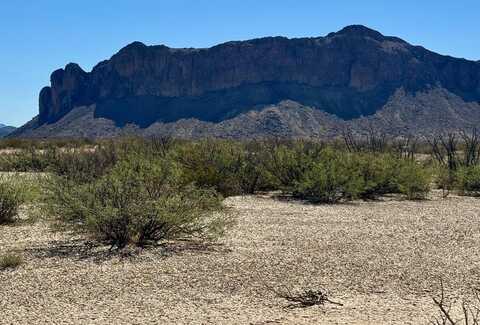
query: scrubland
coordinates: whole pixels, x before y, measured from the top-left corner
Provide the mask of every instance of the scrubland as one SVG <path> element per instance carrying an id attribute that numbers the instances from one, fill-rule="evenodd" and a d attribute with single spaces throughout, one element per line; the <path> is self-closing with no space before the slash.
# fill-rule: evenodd
<path id="1" fill-rule="evenodd" d="M 480 267 L 480 205 L 476 196 L 480 193 L 480 146 L 475 132 L 416 140 L 411 138 L 391 140 L 376 136 L 359 139 L 347 134 L 337 142 L 322 143 L 297 140 L 269 140 L 242 142 L 223 140 L 180 141 L 167 138 L 84 141 L 8 141 L 1 144 L 0 171 L 0 323 L 11 324 L 119 324 L 123 323 L 154 324 L 427 324 L 476 324 Z"/>

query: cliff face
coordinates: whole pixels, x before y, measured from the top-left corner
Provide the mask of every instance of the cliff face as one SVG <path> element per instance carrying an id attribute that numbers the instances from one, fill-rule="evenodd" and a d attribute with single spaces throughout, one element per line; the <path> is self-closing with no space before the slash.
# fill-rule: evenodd
<path id="1" fill-rule="evenodd" d="M 119 127 L 131 122 L 144 129 L 155 122 L 168 123 L 183 119 L 193 118 L 201 121 L 218 123 L 255 109 L 288 100 L 321 110 L 346 120 L 372 115 L 382 109 L 399 88 L 411 94 L 434 88 L 442 88 L 467 102 L 480 102 L 480 63 L 439 55 L 417 46 L 413 46 L 398 38 L 384 36 L 380 33 L 362 26 L 349 26 L 338 32 L 329 34 L 325 37 L 292 39 L 277 37 L 226 43 L 206 49 L 174 49 L 163 46 L 147 46 L 137 41 L 122 49 L 109 60 L 101 62 L 90 72 L 85 72 L 77 64 L 69 64 L 51 75 L 51 87 L 45 87 L 40 93 L 37 126 L 54 123 L 77 107 L 95 105 L 94 117 L 111 119 Z"/>

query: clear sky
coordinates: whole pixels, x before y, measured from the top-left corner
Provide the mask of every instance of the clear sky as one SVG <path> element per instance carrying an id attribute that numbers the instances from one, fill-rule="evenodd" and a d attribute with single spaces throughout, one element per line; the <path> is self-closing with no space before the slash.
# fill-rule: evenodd
<path id="1" fill-rule="evenodd" d="M 405 0 L 399 1 L 381 0 L 337 0 L 333 1 L 313 0 L 108 0 L 18 0 L 14 1 L 0 0 L 0 123 L 20 126 L 38 113 L 38 93 L 42 87 L 48 85 L 51 72 L 70 62 L 76 62 L 88 71 L 98 62 L 108 58 L 121 48 L 136 39 L 149 45 L 164 44 L 173 47 L 207 47 L 230 40 L 241 40 L 266 36 L 285 36 L 289 37 L 322 36 L 352 24 L 362 24 L 388 35 L 400 37 L 413 44 L 420 45 L 439 53 L 476 60 L 480 60 L 480 0 Z"/>

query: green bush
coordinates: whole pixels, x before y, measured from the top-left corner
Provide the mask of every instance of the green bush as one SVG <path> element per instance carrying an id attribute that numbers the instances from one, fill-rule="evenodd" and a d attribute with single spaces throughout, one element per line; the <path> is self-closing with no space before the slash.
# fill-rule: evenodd
<path id="1" fill-rule="evenodd" d="M 55 159 L 49 155 L 47 151 L 37 149 L 33 146 L 27 148 L 23 149 L 17 149 L 13 152 L 7 153 L 0 155 L 0 170 L 10 172 L 36 172 L 45 171 L 45 170 L 49 164 L 49 162 Z"/>
<path id="2" fill-rule="evenodd" d="M 59 145 L 67 145 L 62 142 L 53 142 L 45 144 L 40 142 L 27 148 L 19 148 L 7 153 L 0 155 L 0 170 L 11 172 L 51 172 L 77 178 L 85 178 L 90 179 L 102 174 L 104 170 L 110 167 L 117 161 L 118 155 L 118 148 L 126 141 L 122 140 L 103 142 L 93 147 L 78 147 L 78 143 L 72 142 L 70 147 L 64 147 Z"/>
<path id="3" fill-rule="evenodd" d="M 251 194 L 263 187 L 265 183 L 258 154 L 251 145 L 250 149 L 241 143 L 228 141 L 223 141 L 203 140 L 203 141 L 187 143 L 177 146 L 174 154 L 174 158 L 179 164 L 183 171 L 183 183 L 195 183 L 199 188 L 212 188 L 224 196 L 228 196 L 244 194 Z"/>
<path id="4" fill-rule="evenodd" d="M 364 199 L 369 199 L 376 198 L 385 194 L 398 193 L 404 194 L 408 199 L 412 200 L 425 199 L 430 189 L 431 177 L 431 172 L 428 168 L 412 160 L 399 157 L 388 154 L 381 154 L 377 155 L 371 154 L 355 154 L 351 163 L 351 169 L 358 169 L 363 181 L 361 190 L 359 196 Z"/>
<path id="5" fill-rule="evenodd" d="M 435 166 L 435 174 L 434 172 L 435 179 L 435 183 L 439 189 L 443 190 L 443 197 L 447 197 L 449 193 L 457 187 L 458 182 L 457 177 L 457 173 L 443 166 Z"/>
<path id="6" fill-rule="evenodd" d="M 198 189 L 191 186 L 180 186 L 178 169 L 172 161 L 164 159 L 149 160 L 141 157 L 130 157 L 121 161 L 105 175 L 95 182 L 79 185 L 66 178 L 57 177 L 47 190 L 48 212 L 98 239 L 116 247 L 121 248 L 130 243 L 142 246 L 151 242 L 185 236 L 205 237 L 218 235 L 223 229 L 224 219 L 221 213 L 217 213 L 221 207 L 221 201 L 214 191 Z"/>
<path id="7" fill-rule="evenodd" d="M 28 149 L 33 147 L 38 150 L 46 149 L 51 147 L 62 148 L 76 148 L 83 147 L 87 145 L 92 145 L 93 141 L 91 139 L 71 138 L 47 139 L 32 139 L 10 138 L 2 138 L 0 141 L 0 149 Z"/>
<path id="8" fill-rule="evenodd" d="M 480 165 L 474 165 L 476 166 L 464 167 L 460 168 L 457 172 L 457 187 L 462 194 L 466 195 L 479 196 L 480 194 Z"/>
<path id="9" fill-rule="evenodd" d="M 23 260 L 22 256 L 16 254 L 10 253 L 9 253 L 4 255 L 0 256 L 0 270 L 3 270 L 11 268 L 16 268 L 22 264 Z"/>
<path id="10" fill-rule="evenodd" d="M 397 176 L 396 175 L 398 187 L 401 193 L 406 195 L 409 200 L 416 200 L 425 199 L 430 191 L 431 177 L 431 172 L 425 167 L 414 161 L 408 160 L 403 160 L 399 166 L 398 165 Z"/>
<path id="11" fill-rule="evenodd" d="M 262 143 L 258 151 L 261 158 L 261 163 L 263 167 L 264 178 L 271 189 L 280 189 L 289 192 L 293 191 L 297 183 L 301 181 L 306 171 L 310 169 L 315 161 L 319 159 L 320 153 L 323 149 L 322 144 L 299 141 L 285 141 L 281 143 L 269 141 Z"/>
<path id="12" fill-rule="evenodd" d="M 351 169 L 357 169 L 362 179 L 362 187 L 359 196 L 363 199 L 375 199 L 383 195 L 390 193 L 396 193 L 400 192 L 398 186 L 396 177 L 398 164 L 401 160 L 388 154 L 375 155 L 373 154 L 355 154 L 352 158 Z"/>
<path id="13" fill-rule="evenodd" d="M 305 171 L 295 185 L 293 194 L 297 197 L 320 203 L 333 203 L 355 199 L 374 199 L 389 193 L 401 193 L 406 195 L 408 199 L 418 199 L 425 198 L 429 190 L 430 174 L 426 168 L 413 161 L 393 156 L 389 154 L 355 153 L 350 153 L 330 148 L 320 151 L 318 157 L 307 160 Z"/>
<path id="14" fill-rule="evenodd" d="M 10 223 L 13 222 L 18 213 L 19 208 L 24 200 L 21 190 L 19 187 L 4 180 L 0 178 L 0 224 Z"/>
<path id="15" fill-rule="evenodd" d="M 357 169 L 352 168 L 352 161 L 349 155 L 336 152 L 330 149 L 322 151 L 320 160 L 313 162 L 311 166 L 301 177 L 300 181 L 295 184 L 294 196 L 317 203 L 336 203 L 342 201 L 358 198 L 364 185 L 362 177 Z"/>
<path id="16" fill-rule="evenodd" d="M 48 166 L 48 171 L 76 182 L 81 183 L 86 183 L 94 181 L 105 174 L 109 169 L 113 167 L 118 160 L 120 155 L 116 146 L 112 143 L 107 143 L 109 144 L 100 145 L 91 150 L 81 149 L 70 149 L 66 150 L 50 149 L 49 154 L 55 158 L 51 160 Z"/>

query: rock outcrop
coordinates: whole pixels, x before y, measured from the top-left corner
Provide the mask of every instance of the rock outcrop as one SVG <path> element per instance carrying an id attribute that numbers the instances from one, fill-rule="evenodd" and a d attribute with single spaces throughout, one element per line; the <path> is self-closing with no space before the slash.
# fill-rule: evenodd
<path id="1" fill-rule="evenodd" d="M 230 42 L 205 49 L 174 49 L 164 46 L 149 46 L 136 42 L 125 47 L 110 59 L 100 63 L 90 72 L 85 72 L 77 64 L 69 64 L 51 75 L 51 87 L 46 87 L 40 92 L 38 117 L 30 124 L 29 130 L 57 122 L 77 107 L 93 107 L 93 117 L 110 120 L 119 128 L 132 124 L 143 130 L 156 123 L 166 124 L 188 119 L 217 124 L 255 110 L 287 100 L 327 113 L 341 120 L 350 120 L 371 117 L 381 111 L 402 90 L 401 95 L 414 99 L 417 94 L 439 89 L 467 104 L 475 105 L 480 102 L 480 63 L 436 54 L 418 46 L 413 46 L 396 37 L 389 37 L 363 26 L 355 25 L 324 37 L 289 39 L 282 37 L 271 37 L 246 41 Z"/>

